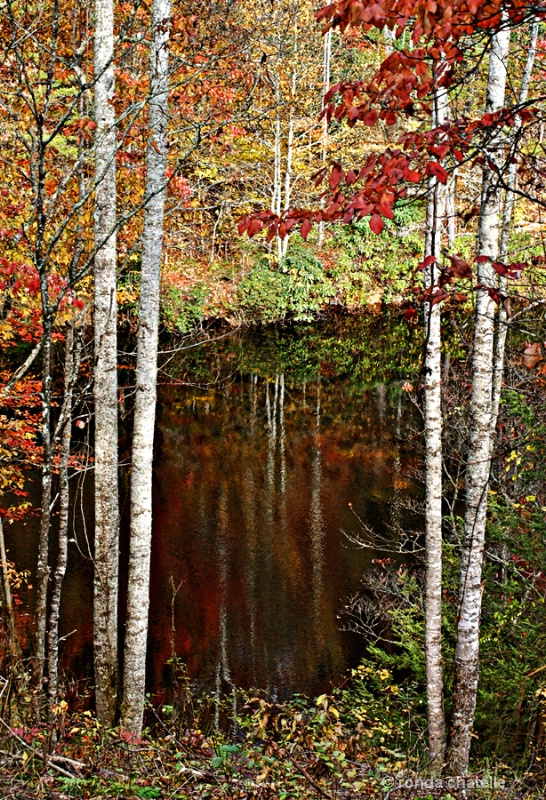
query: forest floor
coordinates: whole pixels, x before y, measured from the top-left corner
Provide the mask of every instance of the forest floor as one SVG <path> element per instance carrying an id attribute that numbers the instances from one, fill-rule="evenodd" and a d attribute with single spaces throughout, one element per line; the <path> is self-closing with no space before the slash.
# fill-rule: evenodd
<path id="1" fill-rule="evenodd" d="M 212 732 L 207 736 L 200 730 L 182 730 L 158 718 L 140 740 L 118 730 L 103 729 L 90 712 L 70 717 L 62 706 L 56 724 L 14 729 L 2 720 L 0 739 L 0 797 L 18 800 L 63 800 L 68 798 L 141 800 L 145 798 L 225 800 L 229 798 L 264 800 L 289 800 L 373 798 L 385 800 L 458 800 L 464 798 L 491 798 L 495 800 L 539 799 L 545 796 L 539 776 L 514 777 L 503 764 L 460 778 L 432 778 L 411 758 L 409 763 L 388 762 L 382 750 L 375 751 L 366 745 L 367 734 L 346 728 L 328 706 L 320 723 L 300 713 L 286 715 L 284 706 L 263 705 L 263 700 L 255 714 L 246 718 L 251 724 L 231 734 Z"/>

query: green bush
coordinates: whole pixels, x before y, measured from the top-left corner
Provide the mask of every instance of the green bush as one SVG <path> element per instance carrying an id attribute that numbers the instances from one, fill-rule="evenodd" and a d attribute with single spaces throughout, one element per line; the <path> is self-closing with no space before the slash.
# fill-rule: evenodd
<path id="1" fill-rule="evenodd" d="M 294 236 L 291 240 L 287 254 L 279 266 L 272 265 L 270 257 L 260 259 L 238 287 L 237 296 L 238 304 L 245 315 L 251 320 L 265 324 L 277 322 L 289 318 L 295 321 L 311 321 L 335 293 L 333 285 L 313 251 L 298 237 Z"/>
<path id="2" fill-rule="evenodd" d="M 409 279 L 421 256 L 423 245 L 422 223 L 424 211 L 420 204 L 412 204 L 396 208 L 393 222 L 387 221 L 383 231 L 379 236 L 371 232 L 368 219 L 337 227 L 331 242 L 335 255 L 335 261 L 330 273 L 340 295 L 347 307 L 361 307 L 367 305 L 371 296 L 376 302 L 378 290 L 384 303 L 398 301 L 407 289 Z"/>
<path id="3" fill-rule="evenodd" d="M 205 282 L 199 281 L 190 288 L 184 289 L 176 285 L 168 285 L 163 288 L 162 292 L 161 315 L 162 323 L 170 330 L 185 334 L 203 319 L 206 305 L 209 295 L 209 290 Z"/>

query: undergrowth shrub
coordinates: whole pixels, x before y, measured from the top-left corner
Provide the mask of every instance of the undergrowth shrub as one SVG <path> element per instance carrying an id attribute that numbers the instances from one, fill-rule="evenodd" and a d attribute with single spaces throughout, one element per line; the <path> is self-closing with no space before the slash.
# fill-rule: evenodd
<path id="1" fill-rule="evenodd" d="M 204 318 L 206 306 L 210 293 L 207 284 L 203 281 L 199 281 L 190 286 L 181 286 L 174 282 L 168 283 L 162 287 L 161 321 L 169 330 L 182 334 L 186 334 L 191 330 Z"/>
<path id="2" fill-rule="evenodd" d="M 260 258 L 239 285 L 236 297 L 241 310 L 250 320 L 268 324 L 290 318 L 296 321 L 312 321 L 335 293 L 333 285 L 313 251 L 298 237 L 293 236 L 290 242 L 287 254 L 278 267 L 267 257 Z"/>

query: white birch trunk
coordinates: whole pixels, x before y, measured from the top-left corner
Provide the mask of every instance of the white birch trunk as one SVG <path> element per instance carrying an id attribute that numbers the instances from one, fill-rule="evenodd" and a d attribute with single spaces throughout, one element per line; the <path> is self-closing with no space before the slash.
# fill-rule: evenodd
<path id="1" fill-rule="evenodd" d="M 294 25 L 294 41 L 293 66 L 291 82 L 290 109 L 289 116 L 287 142 L 286 165 L 284 179 L 284 197 L 283 210 L 287 211 L 290 207 L 292 184 L 292 170 L 294 146 L 294 104 L 296 97 L 298 70 L 298 33 L 297 16 Z M 286 257 L 290 235 L 291 234 L 287 233 L 281 244 L 281 253 L 282 259 Z"/>
<path id="2" fill-rule="evenodd" d="M 100 248 L 95 257 L 95 306 L 94 325 L 95 347 L 94 392 L 95 426 L 95 521 L 94 652 L 97 715 L 104 724 L 113 725 L 118 703 L 118 563 L 119 557 L 118 436 L 116 253 L 116 182 L 115 165 L 116 139 L 114 107 L 111 102 L 114 95 L 113 41 L 113 0 L 95 0 L 95 48 L 94 59 L 95 81 L 94 97 L 96 129 L 95 170 L 95 211 L 94 216 L 95 246 Z"/>
<path id="3" fill-rule="evenodd" d="M 52 380 L 51 369 L 52 347 L 51 340 L 52 330 L 51 319 L 44 314 L 44 327 L 42 351 L 42 422 L 41 427 L 43 450 L 40 527 L 36 576 L 36 597 L 34 613 L 36 619 L 33 670 L 33 679 L 37 692 L 34 705 L 38 718 L 41 712 L 40 701 L 43 689 L 43 682 L 46 653 L 47 623 L 47 605 L 50 569 L 49 562 L 49 538 L 51 518 L 53 449 L 51 431 L 51 394 Z M 42 287 L 42 299 L 46 293 L 42 285 L 47 283 L 45 271 L 40 277 Z"/>
<path id="4" fill-rule="evenodd" d="M 79 370 L 81 353 L 81 337 L 76 328 L 76 320 L 71 320 L 66 333 L 65 353 L 64 396 L 55 439 L 60 439 L 59 492 L 58 550 L 56 564 L 52 577 L 52 585 L 49 618 L 47 663 L 48 667 L 48 702 L 51 722 L 55 721 L 54 707 L 58 698 L 59 638 L 59 622 L 62 586 L 67 568 L 70 502 L 68 467 L 71 445 L 71 436 L 73 393 Z"/>
<path id="5" fill-rule="evenodd" d="M 440 304 L 432 305 L 428 302 L 425 306 L 425 436 L 425 521 L 426 543 L 425 634 L 429 760 L 434 771 L 441 769 L 445 752 L 446 740 L 443 683 L 442 646 L 442 417 L 441 394 L 441 317 Z M 431 179 L 427 207 L 425 255 L 440 258 L 442 226 L 445 215 L 445 188 L 435 179 Z M 436 92 L 433 126 L 444 124 L 447 108 L 447 95 L 443 92 Z M 438 265 L 434 263 L 425 269 L 425 288 L 434 287 L 438 279 Z"/>
<path id="6" fill-rule="evenodd" d="M 491 446 L 493 452 L 496 436 L 496 427 L 500 403 L 504 370 L 505 349 L 508 326 L 507 304 L 503 303 L 498 308 L 497 333 L 495 346 L 491 434 L 492 438 Z M 499 258 L 501 262 L 506 263 L 508 256 L 509 242 L 513 213 L 515 196 L 514 191 L 517 181 L 518 160 L 514 157 L 508 168 L 508 172 L 506 181 L 508 186 L 503 209 Z M 530 83 L 535 60 L 539 27 L 539 23 L 535 22 L 531 27 L 528 55 L 520 87 L 518 105 L 522 106 L 527 100 Z M 521 116 L 517 115 L 511 140 L 516 142 L 522 126 Z M 500 276 L 499 281 L 499 292 L 506 297 L 507 283 L 505 276 Z"/>
<path id="7" fill-rule="evenodd" d="M 140 295 L 135 410 L 132 455 L 130 544 L 126 634 L 125 641 L 123 695 L 121 714 L 122 726 L 137 736 L 141 735 L 144 706 L 149 602 L 152 517 L 152 467 L 156 401 L 160 274 L 163 238 L 168 111 L 168 77 L 170 0 L 153 0 L 153 36 L 151 54 L 151 97 L 149 105 L 149 139 L 147 151 L 146 196 L 150 198 L 145 208 Z"/>
<path id="8" fill-rule="evenodd" d="M 330 87 L 331 42 L 332 40 L 332 31 L 331 29 L 326 32 L 324 39 L 323 60 L 323 87 L 322 110 L 325 109 L 324 96 L 328 91 Z M 322 161 L 324 165 L 326 161 L 328 134 L 328 120 L 323 116 L 322 125 L 321 145 L 322 153 Z M 318 246 L 322 248 L 324 241 L 324 233 L 325 227 L 324 222 L 319 222 Z M 324 199 L 321 199 L 321 207 L 324 207 Z"/>
<path id="9" fill-rule="evenodd" d="M 290 202 L 292 183 L 292 168 L 294 144 L 294 122 L 293 113 L 291 110 L 289 121 L 287 145 L 286 167 L 284 185 L 284 210 L 287 211 L 290 206 Z M 286 255 L 290 236 L 287 234 L 281 243 L 281 255 L 283 259 Z"/>
<path id="10" fill-rule="evenodd" d="M 16 627 L 14 610 L 10 584 L 3 526 L 3 520 L 0 515 L 0 559 L 1 581 L 1 590 L 2 612 L 5 630 L 5 635 L 7 639 L 11 655 L 15 661 L 21 658 L 21 650 Z"/>
<path id="11" fill-rule="evenodd" d="M 490 263 L 498 258 L 499 244 L 500 193 L 496 172 L 486 161 L 483 172 L 482 194 L 477 249 L 478 255 L 487 256 L 489 260 L 479 264 L 473 349 L 473 379 L 471 409 L 471 430 L 466 475 L 466 500 L 464 542 L 461 564 L 453 705 L 450 748 L 448 758 L 448 772 L 454 775 L 464 774 L 468 768 L 473 722 L 476 705 L 479 669 L 479 638 L 482 591 L 482 571 L 490 464 L 495 316 L 495 304 L 487 290 L 496 286 L 496 275 Z M 487 93 L 487 112 L 493 112 L 504 107 L 510 32 L 503 29 L 494 36 L 489 66 Z M 503 143 L 499 136 L 489 146 L 488 153 L 493 163 L 501 163 Z"/>
<path id="12" fill-rule="evenodd" d="M 446 212 L 447 230 L 448 246 L 450 247 L 454 244 L 457 232 L 456 227 L 456 191 L 458 170 L 456 167 L 450 176 L 447 186 L 446 195 Z"/>
<path id="13" fill-rule="evenodd" d="M 50 567 L 49 562 L 49 540 L 52 506 L 52 473 L 54 454 L 52 438 L 51 406 L 52 394 L 52 333 L 53 325 L 47 276 L 43 261 L 45 234 L 45 223 L 44 202 L 46 173 L 45 150 L 41 130 L 38 145 L 38 167 L 36 173 L 37 178 L 35 186 L 36 200 L 37 233 L 35 247 L 35 263 L 40 279 L 40 291 L 43 326 L 42 343 L 42 390 L 41 394 L 42 422 L 41 427 L 43 452 L 40 525 L 36 578 L 36 599 L 34 612 L 36 621 L 34 649 L 34 658 L 32 669 L 36 693 L 34 699 L 35 712 L 40 718 L 46 653 L 47 607 Z"/>
<path id="14" fill-rule="evenodd" d="M 282 193 L 281 158 L 282 158 L 281 143 L 281 139 L 282 135 L 280 118 L 277 118 L 275 125 L 274 144 L 274 180 L 272 198 L 272 212 L 278 215 L 281 213 Z M 276 237 L 277 249 L 277 256 L 279 264 L 282 258 L 282 241 L 278 233 Z"/>

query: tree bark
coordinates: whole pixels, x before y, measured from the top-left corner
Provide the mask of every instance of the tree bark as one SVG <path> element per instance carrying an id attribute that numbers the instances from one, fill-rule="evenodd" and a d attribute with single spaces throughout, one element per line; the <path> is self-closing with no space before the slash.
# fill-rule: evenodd
<path id="1" fill-rule="evenodd" d="M 331 49 L 332 37 L 332 29 L 329 29 L 324 36 L 323 57 L 323 94 L 321 104 L 322 112 L 325 108 L 324 97 L 330 88 Z M 328 121 L 325 114 L 322 121 L 321 146 L 321 159 L 324 165 L 326 161 L 328 138 Z M 318 246 L 322 247 L 324 243 L 325 224 L 322 220 L 319 224 Z M 324 198 L 321 198 L 321 208 L 324 208 Z"/>
<path id="2" fill-rule="evenodd" d="M 440 771 L 443 762 L 446 743 L 446 732 L 444 706 L 442 649 L 442 415 L 441 392 L 441 316 L 440 305 L 429 302 L 425 304 L 425 361 L 424 365 L 425 403 L 425 521 L 426 543 L 425 630 L 428 736 L 429 759 L 433 770 Z M 437 179 L 431 178 L 427 205 L 425 255 L 440 259 L 442 226 L 445 217 L 446 191 Z M 444 91 L 436 91 L 433 126 L 444 124 L 447 108 L 447 98 Z M 436 261 L 425 269 L 425 289 L 431 290 L 437 283 L 439 273 Z"/>
<path id="3" fill-rule="evenodd" d="M 42 423 L 41 428 L 43 453 L 40 524 L 36 578 L 36 588 L 35 615 L 36 623 L 34 645 L 33 679 L 37 694 L 35 709 L 39 717 L 43 687 L 44 670 L 46 655 L 47 610 L 49 578 L 49 538 L 51 515 L 53 450 L 51 432 L 51 358 L 52 354 L 51 337 L 51 320 L 44 316 L 44 326 L 42 352 Z M 44 272 L 40 281 L 48 283 Z"/>
<path id="4" fill-rule="evenodd" d="M 14 660 L 18 660 L 21 656 L 21 650 L 17 632 L 9 576 L 2 517 L 0 515 L 0 556 L 1 586 L 2 613 L 4 624 L 5 634 L 9 647 L 11 655 Z"/>
<path id="5" fill-rule="evenodd" d="M 283 211 L 288 211 L 290 207 L 291 194 L 293 183 L 292 169 L 294 150 L 294 104 L 296 96 L 298 71 L 298 32 L 297 15 L 294 24 L 294 41 L 293 64 L 291 83 L 290 106 L 287 140 L 286 165 L 284 180 L 284 196 Z M 289 231 L 281 242 L 281 255 L 283 259 L 286 257 L 290 235 Z"/>
<path id="6" fill-rule="evenodd" d="M 290 204 L 292 184 L 292 168 L 294 145 L 294 119 L 293 112 L 291 109 L 289 119 L 288 128 L 286 166 L 284 181 L 284 212 L 290 208 Z M 286 257 L 290 235 L 289 232 L 281 242 L 281 253 L 282 259 Z"/>
<path id="7" fill-rule="evenodd" d="M 38 116 L 36 137 L 37 145 L 34 190 L 35 194 L 36 236 L 34 252 L 34 262 L 39 275 L 42 319 L 43 326 L 42 341 L 42 390 L 41 394 L 42 422 L 41 428 L 43 452 L 39 542 L 36 575 L 36 599 L 35 612 L 36 624 L 34 644 L 33 678 L 36 690 L 35 703 L 36 715 L 40 717 L 46 650 L 47 613 L 49 578 L 49 540 L 52 506 L 52 485 L 53 452 L 51 414 L 52 374 L 52 334 L 53 322 L 48 280 L 47 269 L 44 258 L 47 215 L 46 210 L 46 147 L 44 141 L 44 125 L 42 116 Z M 44 106 L 48 105 L 52 86 L 52 71 L 50 66 L 46 88 Z M 57 23 L 53 30 L 51 51 L 53 59 L 56 47 Z M 58 23 L 58 7 L 55 3 L 55 18 Z"/>
<path id="8" fill-rule="evenodd" d="M 278 117 L 275 123 L 274 136 L 274 177 L 271 208 L 273 212 L 279 216 L 281 212 L 282 196 L 282 176 L 281 172 L 282 146 L 282 134 L 280 117 Z M 276 237 L 277 251 L 277 258 L 279 264 L 282 259 L 282 241 L 278 233 Z"/>
<path id="9" fill-rule="evenodd" d="M 504 368 L 506 339 L 508 330 L 508 318 L 507 305 L 504 301 L 499 307 L 498 314 L 494 361 L 491 442 L 492 452 L 495 445 L 496 433 L 496 426 L 500 404 Z M 512 222 L 515 197 L 514 191 L 517 181 L 518 160 L 514 155 L 508 169 L 506 194 L 502 217 L 500 250 L 499 258 L 505 264 L 508 258 L 509 240 Z M 528 94 L 536 53 L 539 23 L 535 21 L 531 28 L 528 55 L 521 82 L 518 101 L 520 107 L 526 102 Z M 516 143 L 522 126 L 521 116 L 517 115 L 515 122 L 511 140 Z M 499 291 L 501 295 L 506 295 L 507 287 L 506 277 L 499 276 Z"/>
<path id="10" fill-rule="evenodd" d="M 51 723 L 55 718 L 53 707 L 57 703 L 58 694 L 59 628 L 61 593 L 68 560 L 68 540 L 70 501 L 68 466 L 71 444 L 72 407 L 73 393 L 79 370 L 81 349 L 81 338 L 76 328 L 76 321 L 72 320 L 66 333 L 65 354 L 64 397 L 57 429 L 60 441 L 59 486 L 59 509 L 58 551 L 56 564 L 52 579 L 52 586 L 49 617 L 47 662 L 48 666 L 48 698 Z"/>
<path id="11" fill-rule="evenodd" d="M 446 190 L 446 212 L 447 230 L 448 246 L 451 247 L 454 243 L 457 235 L 456 224 L 456 194 L 458 170 L 456 167 L 450 176 Z"/>
<path id="12" fill-rule="evenodd" d="M 95 209 L 94 216 L 95 246 L 100 248 L 95 257 L 95 305 L 94 324 L 95 348 L 94 393 L 95 425 L 95 523 L 94 638 L 94 658 L 97 714 L 102 724 L 114 725 L 118 703 L 118 578 L 119 546 L 118 447 L 117 322 L 116 275 L 116 180 L 115 163 L 116 145 L 115 112 L 112 102 L 114 93 L 113 40 L 113 0 L 95 0 L 95 51 L 94 55 L 95 85 L 94 97 L 96 130 L 95 169 Z"/>
<path id="13" fill-rule="evenodd" d="M 150 198 L 145 208 L 139 315 L 135 410 L 132 453 L 130 545 L 127 620 L 124 660 L 124 682 L 121 720 L 123 727 L 138 736 L 142 731 L 145 689 L 152 521 L 152 463 L 156 405 L 157 355 L 159 312 L 160 269 L 162 252 L 165 194 L 164 190 L 167 146 L 168 102 L 169 19 L 171 11 L 170 0 L 153 0 L 153 38 L 151 56 L 151 97 L 149 107 L 149 140 L 147 152 L 146 194 Z"/>
<path id="14" fill-rule="evenodd" d="M 483 172 L 482 191 L 477 249 L 478 255 L 487 256 L 488 260 L 479 264 L 472 362 L 473 378 L 470 420 L 470 438 L 466 474 L 466 500 L 464 538 L 460 578 L 451 738 L 448 756 L 448 772 L 453 775 L 463 775 L 468 769 L 473 723 L 476 705 L 479 670 L 479 638 L 482 592 L 482 573 L 491 449 L 495 315 L 495 304 L 487 289 L 496 287 L 496 276 L 491 263 L 498 258 L 499 242 L 500 190 L 494 165 L 501 162 L 503 146 L 502 139 L 497 135 L 490 144 Z M 510 31 L 502 30 L 494 35 L 489 67 L 486 110 L 493 113 L 504 106 Z"/>

